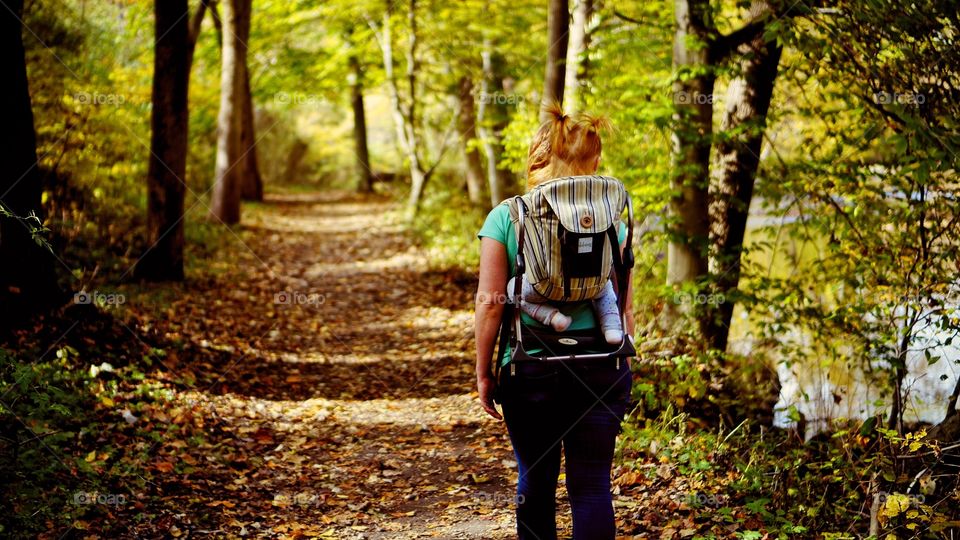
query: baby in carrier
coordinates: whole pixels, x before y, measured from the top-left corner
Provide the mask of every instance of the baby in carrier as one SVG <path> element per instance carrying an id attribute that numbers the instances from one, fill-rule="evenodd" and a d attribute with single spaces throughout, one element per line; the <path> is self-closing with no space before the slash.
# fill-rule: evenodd
<path id="1" fill-rule="evenodd" d="M 601 146 L 599 130 L 608 126 L 608 121 L 601 117 L 582 116 L 575 120 L 564 114 L 557 103 L 545 110 L 550 116 L 551 128 L 548 136 L 543 137 L 532 145 L 528 157 L 528 187 L 539 185 L 549 180 L 568 176 L 589 175 L 595 174 L 600 162 Z M 537 292 L 523 276 L 518 277 L 522 280 L 519 304 L 522 311 L 540 323 L 551 327 L 558 332 L 565 331 L 572 322 L 571 318 L 563 313 L 546 298 Z M 604 338 L 610 344 L 620 344 L 623 339 L 623 330 L 615 292 L 611 280 L 607 281 L 601 292 L 592 299 Z M 516 276 L 507 283 L 507 290 L 513 302 L 519 301 L 514 296 Z"/>
<path id="2" fill-rule="evenodd" d="M 558 332 L 566 331 L 572 321 L 571 317 L 565 315 L 547 299 L 538 293 L 528 281 L 521 277 L 521 295 L 519 306 L 523 312 L 542 324 L 550 326 Z M 610 344 L 618 344 L 622 342 L 623 332 L 616 296 L 612 283 L 609 279 L 601 292 L 596 298 L 592 299 L 605 340 Z M 517 302 L 513 295 L 516 278 L 511 278 L 508 282 L 507 287 L 512 301 Z"/>

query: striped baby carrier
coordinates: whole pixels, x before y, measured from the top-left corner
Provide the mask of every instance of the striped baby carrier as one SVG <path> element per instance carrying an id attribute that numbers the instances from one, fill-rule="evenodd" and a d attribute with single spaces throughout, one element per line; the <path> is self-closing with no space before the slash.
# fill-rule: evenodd
<path id="1" fill-rule="evenodd" d="M 535 187 L 525 194 L 506 200 L 517 236 L 518 248 L 513 275 L 525 277 L 538 293 L 555 303 L 588 302 L 599 295 L 608 280 L 613 280 L 622 324 L 626 330 L 625 304 L 633 258 L 632 248 L 633 216 L 630 196 L 621 182 L 615 178 L 600 176 L 573 176 L 552 180 Z M 622 343 L 614 345 L 606 343 L 599 328 L 558 332 L 549 327 L 525 324 L 516 304 L 508 303 L 505 307 L 500 333 L 498 359 L 503 356 L 504 347 L 509 346 L 511 370 L 515 369 L 516 362 L 533 361 L 616 361 L 636 354 L 632 339 L 625 331 Z M 623 212 L 627 211 L 626 236 L 621 253 L 618 235 Z M 515 279 L 513 297 L 520 298 L 521 279 Z M 530 354 L 527 349 L 540 351 Z"/>
<path id="2" fill-rule="evenodd" d="M 526 264 L 525 277 L 538 293 L 553 301 L 580 301 L 596 297 L 610 278 L 615 260 L 620 258 L 618 232 L 629 197 L 622 183 L 614 178 L 599 176 L 577 176 L 549 181 L 530 190 L 527 194 L 504 201 L 510 206 L 511 219 L 516 225 L 519 221 L 520 203 L 524 206 L 524 220 L 523 229 L 526 236 L 523 253 Z"/>

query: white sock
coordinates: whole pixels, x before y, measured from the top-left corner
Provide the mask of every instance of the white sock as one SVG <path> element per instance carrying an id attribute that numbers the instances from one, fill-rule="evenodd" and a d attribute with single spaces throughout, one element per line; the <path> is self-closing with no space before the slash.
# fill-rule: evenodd
<path id="1" fill-rule="evenodd" d="M 572 322 L 572 318 L 558 311 L 553 316 L 549 323 L 553 328 L 556 332 L 562 332 L 566 330 Z"/>
<path id="2" fill-rule="evenodd" d="M 610 328 L 603 331 L 604 337 L 608 344 L 620 344 L 623 340 L 623 332 L 618 328 Z"/>

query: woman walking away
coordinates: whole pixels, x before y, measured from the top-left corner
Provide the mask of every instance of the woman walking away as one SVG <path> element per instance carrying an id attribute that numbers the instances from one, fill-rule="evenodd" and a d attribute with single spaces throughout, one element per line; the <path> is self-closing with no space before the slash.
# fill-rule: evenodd
<path id="1" fill-rule="evenodd" d="M 573 513 L 573 539 L 613 540 L 616 534 L 610 480 L 615 441 L 629 401 L 631 375 L 628 362 L 609 359 L 575 362 L 554 361 L 509 363 L 510 352 L 506 346 L 502 358 L 492 359 L 508 291 L 507 283 L 514 275 L 518 237 L 507 205 L 500 204 L 491 211 L 478 235 L 481 241 L 480 275 L 476 306 L 477 381 L 481 405 L 489 415 L 505 421 L 519 468 L 516 515 L 519 539 L 556 540 L 556 493 L 562 450 L 566 465 L 566 484 Z M 605 119 L 582 115 L 574 119 L 564 114 L 558 104 L 549 107 L 550 117 L 535 134 L 528 153 L 527 176 L 528 189 L 558 178 L 595 174 L 600 162 L 601 147 L 600 130 L 608 124 Z M 562 313 L 563 331 L 596 328 L 599 324 L 589 302 L 553 305 Z M 633 335 L 629 288 L 626 293 L 626 334 Z M 499 369 L 499 382 L 494 379 L 493 361 L 510 369 Z M 494 404 L 495 389 L 503 412 L 502 418 Z M 527 317 L 525 324 L 537 325 L 545 321 Z M 622 247 L 626 233 L 621 226 L 619 241 Z"/>

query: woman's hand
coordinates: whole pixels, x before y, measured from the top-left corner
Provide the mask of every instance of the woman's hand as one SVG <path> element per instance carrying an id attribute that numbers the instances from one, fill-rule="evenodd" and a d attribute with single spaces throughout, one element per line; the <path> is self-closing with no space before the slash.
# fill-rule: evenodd
<path id="1" fill-rule="evenodd" d="M 492 374 L 487 373 L 485 374 L 478 374 L 477 380 L 477 384 L 480 402 L 482 407 L 489 415 L 498 420 L 503 418 L 496 408 L 493 399 L 496 383 Z"/>

